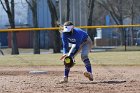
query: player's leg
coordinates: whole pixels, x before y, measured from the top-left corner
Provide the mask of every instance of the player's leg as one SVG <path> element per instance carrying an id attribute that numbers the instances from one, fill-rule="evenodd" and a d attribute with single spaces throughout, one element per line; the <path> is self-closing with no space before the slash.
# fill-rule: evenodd
<path id="1" fill-rule="evenodd" d="M 67 83 L 68 82 L 68 78 L 70 70 L 70 68 L 66 67 L 64 69 L 64 76 L 63 80 L 60 81 L 60 83 Z"/>
<path id="2" fill-rule="evenodd" d="M 64 79 L 60 81 L 60 83 L 64 83 L 68 82 L 68 78 L 70 70 L 70 68 L 65 66 L 64 73 Z M 74 62 L 75 62 L 74 58 L 79 52 L 82 48 L 79 48 L 78 52 L 77 50 L 73 58 Z M 70 52 L 72 50 L 71 48 Z"/>
<path id="3" fill-rule="evenodd" d="M 90 38 L 88 38 L 88 40 L 86 42 L 82 47 L 81 58 L 85 65 L 87 71 L 83 73 L 85 74 L 84 75 L 88 78 L 89 78 L 90 81 L 94 80 L 93 79 L 92 71 L 92 67 L 90 61 L 88 57 L 88 55 L 90 51 L 92 46 L 92 42 Z"/>

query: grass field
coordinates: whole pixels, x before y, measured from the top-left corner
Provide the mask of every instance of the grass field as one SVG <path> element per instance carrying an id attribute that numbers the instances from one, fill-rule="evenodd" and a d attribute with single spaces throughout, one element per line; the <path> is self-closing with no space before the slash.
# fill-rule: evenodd
<path id="1" fill-rule="evenodd" d="M 39 55 L 27 54 L 22 55 L 24 54 L 20 55 L 10 55 L 0 56 L 0 66 L 40 66 L 57 65 L 63 65 L 63 62 L 60 60 L 59 60 L 62 54 L 43 54 Z M 127 52 L 100 52 L 90 53 L 89 56 L 90 59 L 92 64 L 95 65 L 133 65 L 137 66 L 138 65 L 139 67 L 140 63 L 140 52 L 138 51 L 131 51 Z M 76 61 L 76 65 L 83 65 L 83 64 L 80 58 L 80 53 L 78 56 L 77 54 Z"/>
<path id="2" fill-rule="evenodd" d="M 140 46 L 126 46 L 126 50 L 129 51 L 140 51 Z M 125 46 L 119 46 L 113 49 L 109 49 L 108 51 L 125 51 Z"/>

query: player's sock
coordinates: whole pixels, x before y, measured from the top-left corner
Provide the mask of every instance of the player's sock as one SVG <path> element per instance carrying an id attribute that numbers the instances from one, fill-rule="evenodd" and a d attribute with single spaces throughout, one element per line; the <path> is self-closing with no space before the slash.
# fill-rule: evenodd
<path id="1" fill-rule="evenodd" d="M 66 77 L 68 77 L 70 70 L 70 68 L 65 68 L 64 75 Z"/>
<path id="2" fill-rule="evenodd" d="M 87 72 L 93 73 L 92 72 L 92 68 L 90 63 L 89 58 L 88 58 L 84 60 L 85 65 Z"/>
<path id="3" fill-rule="evenodd" d="M 92 73 L 92 71 L 91 64 L 90 66 L 86 66 L 86 70 L 91 73 Z"/>

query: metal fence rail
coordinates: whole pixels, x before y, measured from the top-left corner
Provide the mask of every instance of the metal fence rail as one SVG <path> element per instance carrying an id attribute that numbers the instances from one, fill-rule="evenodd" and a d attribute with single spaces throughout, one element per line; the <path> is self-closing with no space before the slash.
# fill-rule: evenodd
<path id="1" fill-rule="evenodd" d="M 0 29 L 0 32 L 7 32 L 20 31 L 36 31 L 43 30 L 41 31 L 46 30 L 58 30 L 62 28 L 60 27 L 54 27 L 50 28 L 21 28 L 9 29 L 11 28 L 7 29 Z M 77 26 L 75 27 L 88 29 L 101 28 L 123 28 L 136 27 L 140 27 L 140 24 L 137 24 L 133 25 L 116 25 L 102 26 Z"/>

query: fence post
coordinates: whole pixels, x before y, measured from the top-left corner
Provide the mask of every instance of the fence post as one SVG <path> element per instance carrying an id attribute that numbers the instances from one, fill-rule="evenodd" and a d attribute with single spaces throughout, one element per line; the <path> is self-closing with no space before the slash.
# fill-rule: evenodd
<path id="1" fill-rule="evenodd" d="M 1 48 L 1 41 L 0 43 L 0 50 Z"/>

